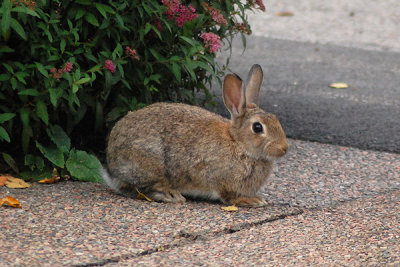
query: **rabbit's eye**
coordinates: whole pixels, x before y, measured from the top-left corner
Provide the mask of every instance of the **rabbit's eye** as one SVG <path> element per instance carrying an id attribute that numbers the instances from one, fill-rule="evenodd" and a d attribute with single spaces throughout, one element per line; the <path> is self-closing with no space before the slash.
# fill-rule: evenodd
<path id="1" fill-rule="evenodd" d="M 254 132 L 258 134 L 258 133 L 262 133 L 263 131 L 263 126 L 260 124 L 262 123 L 256 122 L 254 124 L 253 122 L 252 128 Z"/>

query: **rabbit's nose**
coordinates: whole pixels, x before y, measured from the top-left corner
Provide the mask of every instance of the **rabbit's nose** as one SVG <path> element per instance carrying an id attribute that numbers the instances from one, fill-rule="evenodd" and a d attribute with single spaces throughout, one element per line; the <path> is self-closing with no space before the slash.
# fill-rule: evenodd
<path id="1" fill-rule="evenodd" d="M 288 152 L 289 146 L 287 142 L 286 142 L 280 146 L 280 149 L 283 153 L 283 155 L 286 154 L 287 150 Z"/>

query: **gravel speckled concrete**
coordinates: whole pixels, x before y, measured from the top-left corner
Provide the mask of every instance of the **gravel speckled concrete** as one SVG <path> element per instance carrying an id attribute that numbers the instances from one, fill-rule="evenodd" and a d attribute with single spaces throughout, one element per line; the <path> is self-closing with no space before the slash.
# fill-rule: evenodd
<path id="1" fill-rule="evenodd" d="M 400 154 L 361 150 L 353 148 L 295 140 L 290 140 L 291 147 L 288 155 L 278 162 L 275 174 L 269 180 L 264 189 L 265 195 L 270 201 L 311 208 L 316 207 L 325 207 L 335 205 L 341 202 L 393 190 L 400 190 Z"/>
<path id="2" fill-rule="evenodd" d="M 397 259 L 392 252 L 400 241 L 396 232 L 399 228 L 400 155 L 300 141 L 290 140 L 291 148 L 290 153 L 278 163 L 278 167 L 263 191 L 270 204 L 264 208 L 250 209 L 240 208 L 238 212 L 223 212 L 219 203 L 190 201 L 185 204 L 173 204 L 151 203 L 116 195 L 102 184 L 67 182 L 51 185 L 34 184 L 32 188 L 19 190 L 0 187 L 0 198 L 10 195 L 22 201 L 22 209 L 0 207 L 1 230 L 0 234 L 0 263 L 9 266 L 31 266 L 129 264 L 133 263 L 184 264 L 189 261 L 214 264 L 255 263 L 277 260 L 281 263 L 309 262 L 327 260 L 331 262 L 341 262 L 350 257 L 353 263 L 358 259 L 369 262 L 385 260 L 392 262 Z M 359 253 L 366 251 L 365 258 L 356 258 L 349 252 Z M 341 251 L 346 252 L 351 256 L 334 256 Z M 367 242 L 375 241 L 377 249 Z M 323 249 L 318 251 L 319 243 Z"/>
<path id="3" fill-rule="evenodd" d="M 119 262 L 118 266 L 244 266 L 368 266 L 400 266 L 400 223 L 400 190 L 395 192 L 359 201 L 352 201 L 335 209 L 325 209 L 321 211 L 310 211 L 298 216 L 291 217 L 254 227 L 228 235 L 204 241 L 202 240 L 183 248 L 175 248 L 166 252 L 158 252 L 126 261 Z"/>
<path id="4" fill-rule="evenodd" d="M 216 234 L 237 230 L 248 225 L 281 218 L 287 215 L 301 213 L 299 209 L 276 205 L 254 209 L 241 208 L 238 212 L 230 213 L 221 210 L 221 205 L 217 203 L 191 202 L 184 204 L 167 204 L 146 202 L 115 195 L 103 185 L 90 183 L 64 182 L 53 185 L 43 185 L 35 184 L 32 188 L 21 190 L 15 190 L 0 187 L 0 198 L 9 195 L 19 199 L 22 205 L 22 209 L 17 209 L 4 207 L 0 207 L 0 218 L 2 229 L 0 233 L 0 264 L 28 266 L 50 266 L 61 265 L 102 263 L 135 256 L 148 251 L 156 250 L 183 243 L 199 235 Z"/>

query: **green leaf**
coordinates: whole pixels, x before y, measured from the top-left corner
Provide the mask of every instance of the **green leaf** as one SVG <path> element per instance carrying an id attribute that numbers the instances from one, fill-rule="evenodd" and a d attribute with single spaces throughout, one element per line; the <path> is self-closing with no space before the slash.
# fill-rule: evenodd
<path id="1" fill-rule="evenodd" d="M 15 90 L 17 87 L 17 81 L 13 76 L 10 80 L 12 88 Z"/>
<path id="2" fill-rule="evenodd" d="M 48 72 L 47 72 L 42 64 L 38 62 L 35 62 L 36 67 L 39 72 L 44 76 L 47 78 L 49 77 L 48 74 Z"/>
<path id="3" fill-rule="evenodd" d="M 36 168 L 40 170 L 42 170 L 44 167 L 44 161 L 42 157 L 36 156 L 29 154 L 28 153 L 25 157 L 24 162 L 25 165 L 30 167 L 29 168 L 33 171 Z"/>
<path id="4" fill-rule="evenodd" d="M 188 59 L 187 60 L 184 64 L 184 66 L 187 71 L 190 75 L 194 81 L 197 81 L 197 79 L 196 75 L 194 71 L 194 68 L 197 66 L 194 66 L 192 61 Z"/>
<path id="5" fill-rule="evenodd" d="M 63 38 L 60 42 L 60 49 L 63 54 L 66 46 L 66 42 Z"/>
<path id="6" fill-rule="evenodd" d="M 71 144 L 70 139 L 63 129 L 59 126 L 57 125 L 53 125 L 55 126 L 51 126 L 46 130 L 48 135 L 50 138 L 58 148 L 62 150 L 64 153 L 69 151 L 70 147 Z"/>
<path id="7" fill-rule="evenodd" d="M 3 3 L 1 8 L 3 15 L 2 13 L 1 22 L 1 29 L 3 37 L 5 37 L 10 27 L 11 19 L 11 9 L 10 11 L 11 6 L 10 5 L 11 1 L 3 1 Z"/>
<path id="8" fill-rule="evenodd" d="M 6 153 L 2 153 L 3 158 L 6 163 L 17 173 L 19 173 L 18 165 L 17 164 L 11 155 L 10 155 Z"/>
<path id="9" fill-rule="evenodd" d="M 57 166 L 61 168 L 64 168 L 64 155 L 61 149 L 55 148 L 54 147 L 48 148 L 43 146 L 38 142 L 36 140 L 36 146 L 45 157 L 51 162 Z"/>
<path id="10" fill-rule="evenodd" d="M 0 82 L 9 80 L 11 76 L 8 74 L 0 74 Z"/>
<path id="11" fill-rule="evenodd" d="M 123 51 L 123 49 L 120 43 L 118 43 L 115 48 L 111 55 L 111 58 L 114 59 L 116 58 L 116 55 L 120 56 L 120 55 Z"/>
<path id="12" fill-rule="evenodd" d="M 97 27 L 99 26 L 99 23 L 96 17 L 91 13 L 87 13 L 85 16 L 86 21 L 93 25 Z"/>
<path id="13" fill-rule="evenodd" d="M 86 83 L 90 81 L 92 79 L 88 77 L 84 77 L 86 78 L 83 78 L 75 82 L 74 84 L 78 85 Z"/>
<path id="14" fill-rule="evenodd" d="M 149 48 L 150 51 L 155 58 L 159 61 L 164 61 L 165 59 L 155 50 L 153 48 Z"/>
<path id="15" fill-rule="evenodd" d="M 75 94 L 78 92 L 79 88 L 80 87 L 76 84 L 73 84 L 72 88 L 72 92 Z"/>
<path id="16" fill-rule="evenodd" d="M 193 62 L 196 66 L 206 70 L 211 73 L 213 72 L 209 65 L 201 61 L 200 61 L 196 60 L 198 61 L 193 61 Z"/>
<path id="17" fill-rule="evenodd" d="M 175 63 L 172 64 L 172 69 L 173 73 L 178 81 L 182 80 L 181 79 L 181 71 L 179 65 Z"/>
<path id="18" fill-rule="evenodd" d="M 0 53 L 10 53 L 15 51 L 15 50 L 7 46 L 3 45 L 1 46 L 0 47 Z"/>
<path id="19" fill-rule="evenodd" d="M 28 126 L 29 124 L 30 110 L 28 108 L 24 107 L 20 109 L 20 116 L 23 126 Z"/>
<path id="20" fill-rule="evenodd" d="M 87 71 L 90 72 L 95 72 L 100 70 L 101 69 L 103 65 L 99 64 L 98 64 L 94 66 Z"/>
<path id="21" fill-rule="evenodd" d="M 13 68 L 8 64 L 4 63 L 2 64 L 10 73 L 14 73 Z"/>
<path id="22" fill-rule="evenodd" d="M 4 140 L 8 142 L 9 144 L 10 142 L 11 141 L 9 136 L 6 130 L 1 125 L 0 128 L 0 140 Z"/>
<path id="23" fill-rule="evenodd" d="M 57 107 L 57 102 L 59 98 L 63 96 L 63 90 L 60 88 L 49 88 L 50 97 L 50 101 L 54 107 Z"/>
<path id="24" fill-rule="evenodd" d="M 12 29 L 18 33 L 22 39 L 26 40 L 27 38 L 26 34 L 23 28 L 19 22 L 13 18 L 11 18 L 10 21 L 10 25 Z"/>
<path id="25" fill-rule="evenodd" d="M 48 125 L 48 118 L 49 120 L 47 108 L 46 104 L 42 101 L 38 101 L 36 104 L 36 112 L 40 119 L 47 125 Z"/>
<path id="26" fill-rule="evenodd" d="M 28 8 L 29 7 L 23 6 L 22 5 L 11 9 L 11 12 L 16 12 L 23 13 L 33 16 L 40 18 L 40 17 L 35 11 Z"/>
<path id="27" fill-rule="evenodd" d="M 90 0 L 75 0 L 76 3 L 84 5 L 91 5 L 92 3 L 92 1 Z"/>
<path id="28" fill-rule="evenodd" d="M 105 5 L 104 4 L 96 3 L 95 2 L 95 6 L 96 8 L 104 18 L 107 18 L 107 13 L 105 9 Z"/>
<path id="29" fill-rule="evenodd" d="M 15 73 L 15 78 L 16 76 L 18 80 L 22 83 L 26 85 L 25 77 L 28 77 L 29 75 L 28 73 L 24 72 L 19 72 Z"/>
<path id="30" fill-rule="evenodd" d="M 71 176 L 79 180 L 83 181 L 98 182 L 102 182 L 100 171 L 102 167 L 100 162 L 95 156 L 87 154 L 85 151 L 75 150 L 71 150 L 68 160 L 66 162 L 66 169 L 70 172 Z"/>
<path id="31" fill-rule="evenodd" d="M 1 114 L 0 115 L 0 124 L 1 124 L 9 120 L 10 120 L 16 116 L 16 114 L 14 113 L 3 113 Z"/>
<path id="32" fill-rule="evenodd" d="M 125 27 L 122 17 L 118 14 L 116 14 L 115 17 L 117 21 L 121 28 L 125 28 Z"/>
<path id="33" fill-rule="evenodd" d="M 33 132 L 31 126 L 29 125 L 25 126 L 23 126 L 21 138 L 22 146 L 24 154 L 25 153 L 29 152 L 28 151 L 29 146 L 31 137 L 33 136 Z"/>
<path id="34" fill-rule="evenodd" d="M 32 165 L 29 166 L 30 170 L 25 170 L 19 173 L 19 175 L 22 179 L 27 180 L 35 181 L 36 182 L 42 180 L 42 179 L 51 177 L 53 173 L 53 168 L 50 167 L 49 164 L 46 166 L 44 164 L 44 160 L 42 157 L 36 156 L 32 161 Z M 34 170 L 35 166 L 33 164 L 35 164 L 37 168 L 38 169 Z M 41 164 L 43 164 L 43 168 L 40 168 Z M 25 165 L 29 165 L 27 164 L 25 163 Z"/>
<path id="35" fill-rule="evenodd" d="M 180 38 L 193 46 L 195 46 L 199 44 L 200 43 L 195 40 L 184 36 L 180 36 Z"/>
<path id="36" fill-rule="evenodd" d="M 144 32 L 144 36 L 145 35 L 152 29 L 151 24 L 147 22 L 145 26 Z"/>
<path id="37" fill-rule="evenodd" d="M 40 93 L 35 89 L 28 89 L 18 92 L 18 95 L 25 95 L 34 96 L 38 96 Z"/>
<path id="38" fill-rule="evenodd" d="M 86 14 L 86 10 L 84 9 L 78 9 L 78 10 L 75 16 L 75 20 L 77 20 L 81 18 Z"/>

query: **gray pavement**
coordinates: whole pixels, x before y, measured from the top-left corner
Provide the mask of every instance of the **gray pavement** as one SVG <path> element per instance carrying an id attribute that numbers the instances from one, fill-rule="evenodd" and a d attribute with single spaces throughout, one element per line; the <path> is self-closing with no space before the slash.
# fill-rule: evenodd
<path id="1" fill-rule="evenodd" d="M 297 139 L 308 140 L 356 147 L 360 148 L 387 151 L 400 153 L 400 76 L 400 53 L 394 52 L 373 51 L 356 48 L 343 47 L 334 45 L 323 45 L 306 42 L 273 39 L 269 37 L 254 36 L 248 39 L 246 52 L 242 55 L 241 40 L 235 39 L 231 62 L 231 70 L 245 78 L 252 63 L 259 63 L 263 68 L 265 77 L 261 94 L 260 105 L 265 109 L 276 114 L 281 121 L 288 136 Z M 329 88 L 330 83 L 345 82 L 350 86 L 346 89 Z M 219 98 L 218 112 L 226 114 L 221 98 Z M 214 91 L 216 95 L 220 95 L 221 88 L 216 87 Z M 219 59 L 222 63 L 226 54 L 222 54 Z"/>
<path id="2" fill-rule="evenodd" d="M 237 41 L 234 46 L 231 69 L 244 76 L 251 64 L 258 62 L 265 68 L 262 107 L 277 114 L 290 137 L 290 154 L 277 162 L 275 171 L 262 191 L 270 205 L 255 209 L 241 208 L 236 212 L 223 212 L 220 203 L 192 201 L 182 204 L 151 203 L 116 195 L 102 184 L 67 182 L 50 185 L 35 184 L 32 188 L 21 190 L 0 187 L 0 198 L 9 195 L 21 200 L 22 209 L 0 207 L 0 266 L 285 266 L 400 266 L 400 161 L 398 132 L 399 104 L 399 44 L 398 40 L 399 4 L 396 0 L 371 1 L 361 0 L 335 2 L 312 0 L 302 1 L 272 0 L 267 2 L 267 14 L 254 14 L 250 19 L 255 34 L 248 38 L 248 49 L 243 53 Z M 330 82 L 347 82 L 350 87 L 345 90 L 328 88 Z M 288 11 L 295 13 L 293 17 L 275 17 L 275 12 Z M 222 53 L 218 56 L 222 61 L 226 54 Z"/>
<path id="3" fill-rule="evenodd" d="M 287 0 L 272 0 L 267 2 L 267 13 L 257 12 L 248 16 L 254 34 L 247 40 L 247 49 L 243 52 L 242 41 L 237 38 L 234 42 L 230 69 L 244 77 L 252 63 L 258 63 L 263 67 L 265 74 L 261 103 L 262 107 L 276 114 L 280 119 L 288 136 L 297 139 L 306 140 L 400 153 L 400 64 L 400 2 L 396 0 L 373 1 L 359 0 L 348 1 L 344 0 L 334 1 L 304 0 L 295 1 Z M 350 86 L 346 89 L 332 89 L 329 84 L 343 82 Z M 275 16 L 280 12 L 292 12 L 294 16 L 284 17 Z M 219 54 L 219 61 L 223 63 L 229 52 Z M 219 112 L 226 114 L 220 99 L 219 104 Z M 215 92 L 220 96 L 220 88 L 216 87 Z"/>

